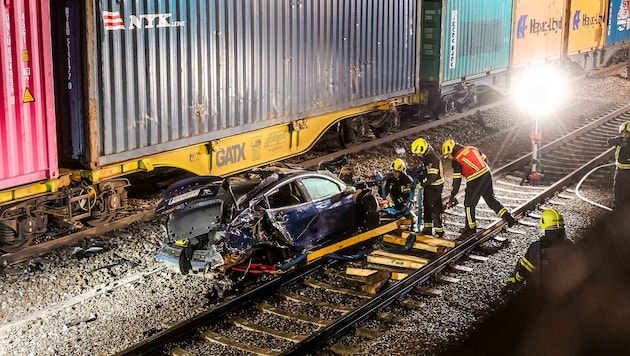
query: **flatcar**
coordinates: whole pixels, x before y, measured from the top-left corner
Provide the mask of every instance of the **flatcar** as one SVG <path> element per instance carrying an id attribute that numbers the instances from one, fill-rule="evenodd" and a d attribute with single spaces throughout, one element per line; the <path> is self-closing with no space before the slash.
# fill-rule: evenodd
<path id="1" fill-rule="evenodd" d="M 381 134 L 401 121 L 397 106 L 413 104 L 435 116 L 475 105 L 478 88 L 508 83 L 511 72 L 535 63 L 556 60 L 573 60 L 588 68 L 621 58 L 618 49 L 627 49 L 627 1 L 615 0 L 490 0 L 481 2 L 469 0 L 277 1 L 222 0 L 218 1 L 134 0 L 13 0 L 0 3 L 4 41 L 0 47 L 3 115 L 0 124 L 0 251 L 14 251 L 45 231 L 51 218 L 94 226 L 106 224 L 126 205 L 129 175 L 178 168 L 199 175 L 226 176 L 307 152 L 328 130 L 335 130 L 345 146 L 370 128 Z"/>

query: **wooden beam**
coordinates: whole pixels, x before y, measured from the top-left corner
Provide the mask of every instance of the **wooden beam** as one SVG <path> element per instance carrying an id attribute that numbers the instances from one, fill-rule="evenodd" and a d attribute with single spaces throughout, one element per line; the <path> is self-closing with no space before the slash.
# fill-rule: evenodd
<path id="1" fill-rule="evenodd" d="M 399 225 L 398 221 L 394 221 L 387 224 L 352 237 L 342 241 L 309 253 L 306 257 L 307 263 L 321 257 L 327 254 L 339 251 L 339 250 L 355 245 L 359 243 L 395 230 L 397 229 Z"/>

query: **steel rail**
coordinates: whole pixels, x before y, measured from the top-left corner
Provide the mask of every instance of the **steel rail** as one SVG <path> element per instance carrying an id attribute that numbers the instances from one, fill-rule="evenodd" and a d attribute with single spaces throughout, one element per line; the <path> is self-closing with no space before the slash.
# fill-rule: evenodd
<path id="1" fill-rule="evenodd" d="M 357 323 L 367 318 L 373 313 L 391 304 L 401 296 L 408 293 L 417 285 L 424 282 L 432 276 L 469 253 L 501 231 L 506 223 L 502 220 L 497 220 L 485 229 L 465 240 L 455 247 L 432 260 L 427 265 L 411 274 L 406 278 L 393 284 L 356 309 L 344 315 L 327 326 L 317 331 L 285 352 L 286 355 L 303 355 L 317 352 L 322 346 L 343 335 Z M 306 265 L 279 276 L 253 290 L 180 323 L 118 353 L 116 355 L 153 355 L 162 353 L 166 344 L 194 336 L 200 328 L 218 320 L 227 313 L 252 304 L 255 300 L 269 296 L 281 287 L 292 283 L 318 271 L 330 261 L 324 255 Z M 532 209 L 538 204 L 550 198 L 565 186 L 577 180 L 594 166 L 608 161 L 614 148 L 610 148 L 571 172 L 547 188 L 514 209 L 512 214 L 519 216 Z M 588 124 L 585 128 L 576 130 L 542 147 L 541 150 L 549 151 L 584 133 L 609 121 L 630 110 L 630 104 Z M 515 170 L 527 164 L 531 158 L 531 152 L 495 170 L 493 174 L 498 175 Z"/>
<path id="2" fill-rule="evenodd" d="M 401 296 L 407 294 L 417 285 L 424 282 L 432 276 L 454 262 L 458 260 L 501 231 L 506 222 L 502 220 L 498 220 L 485 229 L 467 239 L 460 244 L 436 258 L 422 268 L 384 290 L 358 308 L 346 314 L 327 326 L 319 330 L 304 340 L 296 344 L 282 355 L 305 355 L 314 353 L 320 350 L 321 346 L 343 335 L 356 324 L 367 318 L 373 313 L 391 304 Z M 589 161 L 515 209 L 513 214 L 520 215 L 534 208 L 538 204 L 552 197 L 557 192 L 570 183 L 578 180 L 587 171 L 609 159 L 613 148 L 611 148 Z M 521 157 L 514 162 L 525 159 Z M 505 167 L 513 166 L 512 162 Z"/>

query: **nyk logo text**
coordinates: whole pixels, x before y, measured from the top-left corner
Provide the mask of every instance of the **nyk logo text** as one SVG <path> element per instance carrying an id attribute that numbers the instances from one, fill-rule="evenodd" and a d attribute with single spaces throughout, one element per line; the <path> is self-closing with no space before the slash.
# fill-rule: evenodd
<path id="1" fill-rule="evenodd" d="M 185 21 L 170 21 L 172 14 L 170 13 L 153 14 L 133 15 L 129 15 L 128 27 L 126 27 L 119 12 L 113 12 L 103 11 L 102 15 L 104 24 L 104 29 L 107 31 L 131 29 L 129 30 L 142 29 L 164 28 L 181 27 L 185 26 Z"/>

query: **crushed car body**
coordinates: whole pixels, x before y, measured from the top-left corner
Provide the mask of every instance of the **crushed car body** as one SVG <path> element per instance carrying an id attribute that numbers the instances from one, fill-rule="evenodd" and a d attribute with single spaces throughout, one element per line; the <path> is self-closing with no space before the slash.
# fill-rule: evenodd
<path id="1" fill-rule="evenodd" d="M 324 243 L 327 237 L 346 231 L 353 231 L 378 217 L 376 198 L 368 191 L 358 195 L 354 186 L 345 183 L 329 171 L 313 171 L 275 167 L 255 170 L 226 178 L 214 176 L 203 176 L 185 179 L 170 186 L 155 211 L 165 217 L 167 238 L 157 256 L 159 261 L 184 274 L 191 272 L 212 276 L 244 262 L 274 265 Z"/>

